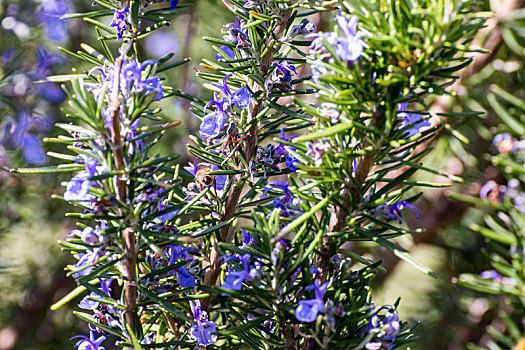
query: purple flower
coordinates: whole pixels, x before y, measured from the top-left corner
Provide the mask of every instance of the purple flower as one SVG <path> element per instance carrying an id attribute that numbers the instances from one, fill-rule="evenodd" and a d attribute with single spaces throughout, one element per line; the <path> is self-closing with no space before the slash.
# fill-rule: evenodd
<path id="1" fill-rule="evenodd" d="M 503 201 L 507 191 L 507 187 L 503 185 L 498 185 L 495 181 L 491 180 L 484 185 L 480 188 L 479 195 L 481 199 L 489 201 L 492 203 L 500 203 Z"/>
<path id="2" fill-rule="evenodd" d="M 42 7 L 40 12 L 38 16 L 42 21 L 44 25 L 44 33 L 50 40 L 62 42 L 67 38 L 68 34 L 65 21 L 60 17 L 67 14 L 69 10 L 67 2 L 64 0 L 43 0 L 42 3 Z"/>
<path id="3" fill-rule="evenodd" d="M 75 336 L 71 338 L 70 339 L 70 340 L 78 338 L 82 338 L 74 345 L 79 349 L 77 350 L 104 350 L 104 346 L 101 346 L 102 342 L 106 339 L 106 336 L 102 335 L 100 337 L 96 338 L 94 330 L 90 330 L 90 335 L 89 337 L 85 336 Z"/>
<path id="4" fill-rule="evenodd" d="M 235 19 L 235 23 L 229 23 L 225 25 L 222 29 L 227 31 L 227 35 L 223 36 L 224 40 L 231 43 L 236 44 L 236 48 L 239 49 L 248 48 L 252 46 L 248 34 L 248 30 L 243 28 L 243 24 L 241 20 L 236 15 Z"/>
<path id="5" fill-rule="evenodd" d="M 145 147 L 143 139 L 138 139 L 130 144 L 128 150 L 128 155 L 130 156 L 135 153 L 138 152 L 143 152 Z M 135 131 L 139 128 L 140 120 L 141 119 L 138 119 L 130 125 L 130 130 L 132 131 L 127 134 L 126 139 L 132 139 L 138 136 L 138 133 Z"/>
<path id="6" fill-rule="evenodd" d="M 48 54 L 44 48 L 40 47 L 36 49 L 37 64 L 31 75 L 34 80 L 43 80 L 52 74 L 51 68 L 58 64 L 66 62 L 63 56 L 55 54 Z M 40 94 L 47 100 L 53 103 L 60 103 L 67 97 L 59 84 L 50 82 L 36 84 L 36 91 Z"/>
<path id="7" fill-rule="evenodd" d="M 74 265 L 74 269 L 80 271 L 75 272 L 73 275 L 74 278 L 79 278 L 87 275 L 91 273 L 94 265 L 98 259 L 101 252 L 101 248 L 96 248 L 92 250 L 89 249 L 84 253 L 79 254 L 79 261 Z"/>
<path id="8" fill-rule="evenodd" d="M 215 322 L 207 320 L 207 315 L 202 311 L 199 299 L 194 301 L 190 301 L 190 305 L 193 315 L 196 324 L 192 325 L 190 331 L 191 336 L 196 339 L 198 344 L 202 346 L 212 345 L 217 340 L 216 329 L 217 324 Z"/>
<path id="9" fill-rule="evenodd" d="M 268 191 L 275 189 L 281 189 L 284 193 L 283 197 L 278 197 L 273 200 L 272 203 L 275 209 L 280 209 L 280 216 L 287 218 L 294 217 L 301 213 L 302 211 L 299 200 L 293 196 L 289 189 L 290 184 L 285 181 L 275 181 L 267 184 L 263 192 L 262 198 L 268 197 L 267 196 Z"/>
<path id="10" fill-rule="evenodd" d="M 275 62 L 272 65 L 276 67 L 275 71 L 277 71 L 282 80 L 286 81 L 287 82 L 291 81 L 292 77 L 292 76 L 296 74 L 296 70 L 294 65 L 289 64 L 287 60 L 284 60 L 279 63 Z"/>
<path id="11" fill-rule="evenodd" d="M 229 290 L 233 290 L 238 291 L 242 289 L 242 284 L 246 278 L 247 277 L 247 273 L 243 270 L 244 271 L 233 271 L 228 274 L 225 279 L 225 283 L 221 286 L 221 288 Z"/>
<path id="12" fill-rule="evenodd" d="M 280 198 L 278 198 L 274 200 L 274 204 L 280 203 L 284 205 L 291 204 L 292 199 L 293 197 L 289 189 L 290 184 L 288 182 L 284 181 L 275 181 L 267 184 L 263 192 L 263 196 L 260 198 L 266 198 L 269 191 L 275 188 L 280 189 L 284 192 L 284 196 Z"/>
<path id="13" fill-rule="evenodd" d="M 514 278 L 506 277 L 503 276 L 494 270 L 487 270 L 479 274 L 479 277 L 483 279 L 490 279 L 496 282 L 509 285 L 516 285 L 517 283 L 515 279 Z"/>
<path id="14" fill-rule="evenodd" d="M 89 201 L 94 199 L 93 195 L 89 194 L 89 189 L 92 182 L 89 178 L 97 175 L 97 168 L 98 160 L 87 155 L 83 154 L 78 157 L 84 160 L 85 170 L 80 172 L 68 182 L 64 196 L 64 200 L 69 201 Z"/>
<path id="15" fill-rule="evenodd" d="M 488 271 L 484 271 L 478 275 L 483 279 L 488 279 L 499 280 L 503 278 L 503 276 L 494 270 L 486 270 Z"/>
<path id="16" fill-rule="evenodd" d="M 361 39 L 361 34 L 357 33 L 357 27 L 358 17 L 355 15 L 348 19 L 343 15 L 339 15 L 334 18 L 344 35 L 343 37 L 338 37 L 336 40 L 336 53 L 343 61 L 350 62 L 354 62 L 361 56 L 363 49 L 363 42 Z"/>
<path id="17" fill-rule="evenodd" d="M 223 30 L 228 30 L 231 28 L 235 28 L 242 31 L 243 29 L 243 24 L 241 20 L 238 16 L 235 16 L 234 23 L 229 23 L 223 26 L 222 29 Z M 247 31 L 246 32 L 247 34 Z"/>
<path id="18" fill-rule="evenodd" d="M 367 328 L 367 333 L 374 333 L 373 341 L 371 341 L 365 345 L 365 348 L 369 350 L 388 349 L 392 348 L 394 345 L 396 335 L 400 332 L 401 326 L 397 312 L 389 311 L 394 308 L 390 306 L 383 306 L 371 315 Z M 378 314 L 384 310 L 388 310 L 382 317 Z"/>
<path id="19" fill-rule="evenodd" d="M 431 126 L 431 123 L 427 120 L 423 119 L 422 115 L 415 113 L 405 113 L 408 103 L 398 103 L 398 112 L 400 112 L 397 116 L 400 121 L 399 129 L 404 131 L 404 135 L 408 138 L 419 133 L 422 128 Z"/>
<path id="20" fill-rule="evenodd" d="M 141 82 L 142 83 L 141 88 L 137 89 L 137 92 L 141 92 L 145 90 L 147 96 L 151 93 L 156 92 L 155 98 L 156 102 L 164 97 L 164 91 L 161 82 L 160 78 L 157 76 L 152 76 Z"/>
<path id="21" fill-rule="evenodd" d="M 398 219 L 400 224 L 402 224 L 402 211 L 405 207 L 410 209 L 415 212 L 417 220 L 420 218 L 420 213 L 418 208 L 406 201 L 401 201 L 392 205 L 382 204 L 373 209 L 372 212 L 373 214 L 383 218 L 387 221 Z"/>
<path id="22" fill-rule="evenodd" d="M 206 139 L 212 139 L 218 137 L 221 131 L 225 125 L 226 116 L 223 107 L 223 102 L 218 102 L 214 100 L 208 103 L 205 107 L 205 111 L 211 104 L 215 104 L 217 108 L 215 111 L 210 113 L 204 117 L 200 126 L 200 136 Z"/>
<path id="23" fill-rule="evenodd" d="M 298 305 L 295 311 L 295 316 L 299 321 L 304 322 L 312 322 L 316 320 L 318 313 L 324 311 L 324 300 L 323 302 L 324 294 L 328 286 L 329 282 L 325 282 L 324 284 L 320 285 L 318 280 L 315 280 L 314 284 L 308 287 L 315 289 L 315 298 L 311 299 L 303 300 L 299 301 Z"/>
<path id="24" fill-rule="evenodd" d="M 172 10 L 176 9 L 176 5 L 177 6 L 179 1 L 177 0 L 170 0 L 170 7 Z"/>
<path id="25" fill-rule="evenodd" d="M 176 209 L 167 212 L 161 215 L 155 217 L 158 219 L 162 222 L 164 222 L 173 219 L 173 218 L 179 211 L 180 210 Z M 162 203 L 159 203 L 157 207 L 157 212 L 160 212 L 173 207 Z"/>
<path id="26" fill-rule="evenodd" d="M 142 78 L 142 71 L 149 65 L 154 65 L 156 62 L 152 60 L 145 61 L 141 64 L 134 60 L 129 60 L 122 66 L 121 81 L 121 87 L 125 95 L 129 94 L 132 90 L 138 93 L 146 92 L 147 95 L 153 92 L 157 93 L 155 100 L 160 100 L 163 96 L 163 89 L 159 78 L 156 76 L 149 77 L 144 80 Z"/>
<path id="27" fill-rule="evenodd" d="M 297 168 L 294 164 L 296 162 L 300 162 L 294 156 L 287 151 L 284 144 L 280 143 L 275 149 L 275 156 L 277 157 L 281 157 L 284 155 L 286 159 L 286 164 L 289 169 L 294 172 L 298 169 Z M 287 138 L 285 135 L 284 130 L 281 129 L 281 135 L 280 140 L 287 141 L 287 142 L 299 136 L 294 135 Z M 286 146 L 292 151 L 295 152 L 296 148 L 290 146 Z"/>
<path id="28" fill-rule="evenodd" d="M 86 170 L 91 177 L 97 175 L 98 169 L 97 171 L 98 159 L 95 158 L 86 154 L 80 154 L 78 157 L 82 160 Z"/>
<path id="29" fill-rule="evenodd" d="M 322 53 L 326 53 L 326 51 L 324 47 L 324 41 L 325 41 L 332 46 L 335 46 L 337 42 L 337 34 L 334 32 L 326 32 L 322 33 L 312 33 L 305 36 L 305 38 L 313 38 L 312 42 L 310 44 L 310 48 L 315 52 Z"/>
<path id="30" fill-rule="evenodd" d="M 295 67 L 289 64 L 288 61 L 285 60 L 279 63 L 275 62 L 271 65 L 275 67 L 269 79 L 265 83 L 266 89 L 269 93 L 274 86 L 283 92 L 289 92 L 292 90 L 291 81 L 292 77 L 296 72 Z"/>
<path id="31" fill-rule="evenodd" d="M 87 227 L 82 231 L 81 231 L 77 229 L 73 230 L 68 234 L 68 238 L 75 237 L 75 236 L 81 238 L 81 239 L 84 243 L 91 244 L 98 244 L 102 242 L 103 238 L 100 234 L 100 230 L 97 228 L 98 229 L 94 229 L 91 227 Z"/>
<path id="32" fill-rule="evenodd" d="M 186 269 L 186 268 L 182 266 L 178 268 L 177 273 L 177 280 L 180 286 L 184 288 L 191 287 L 193 287 L 197 285 L 197 283 L 195 279 Z"/>
<path id="33" fill-rule="evenodd" d="M 239 271 L 233 271 L 228 274 L 225 279 L 225 283 L 220 287 L 228 290 L 233 290 L 238 291 L 242 289 L 242 284 L 247 278 L 249 281 L 250 271 L 250 262 L 251 254 L 245 254 L 240 259 L 243 265 L 243 270 Z"/>
<path id="34" fill-rule="evenodd" d="M 223 51 L 228 57 L 229 58 L 233 60 L 234 58 L 235 60 L 235 54 L 233 50 L 228 46 L 224 45 L 220 47 L 221 51 Z M 220 54 L 218 52 L 215 56 L 215 59 L 219 61 L 220 60 L 225 60 L 227 59 Z"/>
<path id="35" fill-rule="evenodd" d="M 51 74 L 51 68 L 58 64 L 62 64 L 66 62 L 63 56 L 56 54 L 49 54 L 43 47 L 39 47 L 35 49 L 37 63 L 32 73 L 31 74 L 34 80 L 40 80 L 44 79 Z"/>
<path id="36" fill-rule="evenodd" d="M 185 267 L 181 266 L 168 274 L 172 275 L 177 274 L 177 280 L 180 286 L 184 288 L 188 287 L 192 287 L 197 285 L 195 278 L 187 271 Z M 175 265 L 179 259 L 189 259 L 188 251 L 192 248 L 183 248 L 181 245 L 175 244 L 169 246 L 168 255 L 169 259 L 169 265 Z"/>
<path id="37" fill-rule="evenodd" d="M 26 162 L 32 165 L 43 165 L 48 161 L 44 151 L 33 131 L 39 133 L 47 130 L 47 121 L 42 118 L 33 117 L 24 112 L 21 112 L 16 124 L 9 122 L 6 123 L 3 135 L 1 141 L 6 148 L 21 148 L 23 157 Z"/>
<path id="38" fill-rule="evenodd" d="M 317 140 L 314 142 L 307 142 L 306 145 L 308 150 L 307 151 L 306 155 L 313 158 L 314 161 L 316 166 L 318 166 L 318 167 L 322 165 L 322 159 L 326 151 L 330 149 L 331 145 L 329 141 L 325 141 Z"/>
<path id="39" fill-rule="evenodd" d="M 228 109 L 234 104 L 240 108 L 244 108 L 248 106 L 250 102 L 252 96 L 246 86 L 241 87 L 240 89 L 233 93 L 231 91 L 227 83 L 228 78 L 233 75 L 228 73 L 223 79 L 223 84 L 211 83 L 213 85 L 221 90 L 225 96 L 226 102 L 223 104 L 219 102 L 216 103 L 221 104 L 221 108 Z"/>
<path id="40" fill-rule="evenodd" d="M 97 301 L 93 299 L 101 299 L 102 294 L 95 292 L 91 292 L 90 294 L 82 299 L 78 305 L 80 308 L 88 310 L 94 310 L 101 304 Z M 101 283 L 100 291 L 106 295 L 110 295 L 111 290 L 110 286 L 114 279 L 109 279 L 105 280 L 99 279 Z"/>
<path id="41" fill-rule="evenodd" d="M 123 10 L 112 9 L 114 12 L 114 16 L 112 21 L 110 25 L 110 27 L 116 27 L 117 33 L 117 38 L 118 40 L 122 39 L 123 33 L 129 26 L 129 22 L 127 16 L 130 10 L 127 8 L 121 9 Z"/>
<path id="42" fill-rule="evenodd" d="M 66 187 L 66 191 L 64 193 L 64 200 L 69 201 L 91 201 L 95 197 L 89 193 L 90 181 L 87 179 L 90 177 L 88 171 L 82 171 L 71 179 L 68 183 Z"/>
<path id="43" fill-rule="evenodd" d="M 249 246 L 255 244 L 256 242 L 252 235 L 244 230 L 245 229 L 242 229 L 243 241 L 243 246 Z"/>

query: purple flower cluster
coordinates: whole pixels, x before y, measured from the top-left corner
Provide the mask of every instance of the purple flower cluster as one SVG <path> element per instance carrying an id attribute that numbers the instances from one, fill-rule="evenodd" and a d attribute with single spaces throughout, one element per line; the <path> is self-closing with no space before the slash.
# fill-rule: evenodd
<path id="1" fill-rule="evenodd" d="M 125 8 L 121 10 L 113 9 L 114 15 L 113 19 L 110 25 L 110 27 L 115 27 L 117 32 L 117 38 L 118 40 L 122 39 L 124 31 L 129 29 L 131 28 L 131 24 L 129 20 L 129 14 L 130 10 L 127 8 Z"/>
<path id="2" fill-rule="evenodd" d="M 317 33 L 308 35 L 309 38 L 314 38 L 310 46 L 314 52 L 325 52 L 323 39 L 330 45 L 335 47 L 337 56 L 342 60 L 346 62 L 354 62 L 361 56 L 364 46 L 364 42 L 361 40 L 362 34 L 357 32 L 358 17 L 355 15 L 349 19 L 341 14 L 335 17 L 336 22 L 343 35 L 341 36 L 335 32 Z"/>
<path id="3" fill-rule="evenodd" d="M 152 60 L 147 60 L 141 63 L 133 59 L 124 61 L 121 69 L 120 80 L 120 90 L 126 100 L 133 94 L 155 94 L 155 100 L 161 100 L 164 96 L 164 91 L 159 76 L 154 76 L 144 77 L 144 72 L 148 66 L 153 66 L 157 62 Z M 89 72 L 89 76 L 94 76 L 95 72 L 100 72 L 101 83 L 85 83 L 97 102 L 99 104 L 104 90 L 107 96 L 111 96 L 113 90 L 114 70 L 114 66 L 107 65 L 93 67 Z M 111 113 L 108 108 L 101 111 L 105 117 L 105 125 L 110 127 L 112 123 Z M 134 127 L 139 126 L 136 123 Z"/>
<path id="4" fill-rule="evenodd" d="M 155 100 L 159 100 L 164 96 L 164 92 L 159 76 L 153 76 L 144 78 L 144 72 L 147 67 L 155 65 L 157 61 L 149 60 L 140 63 L 134 59 L 124 61 L 122 67 L 120 77 L 120 87 L 125 97 L 128 98 L 132 92 L 138 94 L 144 93 L 148 95 L 155 92 Z M 93 84 L 86 84 L 90 89 L 97 102 L 99 102 L 104 87 L 108 96 L 111 95 L 113 87 L 114 67 L 109 65 L 93 67 L 89 72 L 89 75 L 94 75 L 95 71 L 101 73 L 101 84 L 97 83 Z"/>
<path id="5" fill-rule="evenodd" d="M 270 77 L 266 80 L 265 84 L 266 90 L 269 93 L 274 87 L 278 88 L 281 92 L 290 92 L 292 89 L 292 85 L 291 81 L 294 74 L 296 74 L 296 70 L 294 66 L 288 63 L 289 62 L 285 60 L 279 63 L 275 62 L 272 65 L 274 68 Z"/>
<path id="6" fill-rule="evenodd" d="M 24 160 L 31 165 L 43 165 L 47 162 L 47 158 L 37 136 L 49 131 L 52 125 L 52 120 L 38 116 L 30 110 L 32 107 L 28 105 L 24 107 L 19 106 L 20 110 L 16 111 L 18 118 L 6 118 L 1 128 L 0 141 L 0 146 L 6 150 L 17 149 L 21 149 Z M 52 72 L 52 68 L 57 65 L 64 62 L 64 58 L 60 55 L 54 54 L 49 54 L 44 48 L 38 47 L 35 49 L 37 62 L 30 71 L 25 70 L 13 73 L 13 79 L 12 84 L 7 84 L 2 87 L 2 94 L 11 97 L 24 97 L 38 94 L 49 102 L 58 104 L 64 100 L 65 94 L 57 83 L 43 82 Z M 11 64 L 16 62 L 10 62 L 12 55 L 7 55 L 6 60 Z"/>
<path id="7" fill-rule="evenodd" d="M 230 73 L 223 78 L 222 84 L 212 84 L 220 90 L 222 94 L 220 98 L 216 92 L 214 95 L 214 99 L 206 104 L 205 109 L 205 113 L 211 105 L 215 105 L 216 107 L 215 111 L 211 112 L 204 117 L 200 126 L 200 136 L 208 140 L 216 139 L 224 129 L 229 118 L 229 114 L 235 106 L 242 109 L 248 107 L 251 100 L 252 95 L 245 85 L 233 93 L 228 85 L 228 78 L 232 76 Z"/>
<path id="8" fill-rule="evenodd" d="M 243 28 L 243 23 L 236 15 L 235 19 L 235 23 L 231 23 L 227 24 L 221 29 L 227 33 L 223 37 L 225 41 L 236 45 L 236 47 L 238 50 L 251 48 L 252 44 L 249 38 L 248 30 Z M 241 54 L 245 55 L 244 51 L 241 51 Z"/>

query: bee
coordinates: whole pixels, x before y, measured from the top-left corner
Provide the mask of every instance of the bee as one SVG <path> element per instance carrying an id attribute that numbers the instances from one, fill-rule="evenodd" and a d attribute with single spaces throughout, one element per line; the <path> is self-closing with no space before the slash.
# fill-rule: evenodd
<path id="1" fill-rule="evenodd" d="M 117 200 L 114 198 L 104 198 L 106 199 L 101 199 L 94 202 L 94 205 L 92 210 L 91 211 L 92 214 L 97 216 L 108 215 L 110 207 L 118 204 Z"/>
<path id="2" fill-rule="evenodd" d="M 105 314 L 96 312 L 93 316 L 94 320 L 102 325 L 107 326 L 109 322 L 107 317 Z M 97 326 L 96 329 L 97 332 L 104 334 L 107 334 L 102 329 Z"/>
<path id="3" fill-rule="evenodd" d="M 144 311 L 143 311 L 140 318 L 140 323 L 142 324 L 146 323 L 148 318 L 147 317 L 147 313 Z"/>
<path id="4" fill-rule="evenodd" d="M 499 134 L 494 137 L 493 142 L 493 143 L 496 147 L 499 153 L 509 153 L 515 150 L 516 146 L 516 141 L 510 134 L 506 133 L 502 134 Z"/>
<path id="5" fill-rule="evenodd" d="M 214 184 L 215 184 L 215 176 L 211 175 L 208 174 L 211 170 L 211 168 L 207 165 L 201 164 L 198 169 L 195 176 L 195 182 L 200 186 L 200 190 L 202 191 L 204 187 L 208 187 Z"/>
<path id="6" fill-rule="evenodd" d="M 236 123 L 232 121 L 229 125 L 226 132 L 226 137 L 224 142 L 220 150 L 221 152 L 225 152 L 228 148 L 230 146 L 235 146 L 235 144 L 244 139 L 238 136 Z"/>
<path id="7" fill-rule="evenodd" d="M 515 346 L 513 349 L 514 350 L 525 350 L 525 338 L 522 338 Z"/>
<path id="8" fill-rule="evenodd" d="M 159 223 L 160 224 L 153 224 L 147 227 L 148 230 L 155 231 L 159 232 L 174 235 L 172 234 L 176 234 L 180 231 L 179 230 L 176 226 L 172 225 L 167 225 Z"/>

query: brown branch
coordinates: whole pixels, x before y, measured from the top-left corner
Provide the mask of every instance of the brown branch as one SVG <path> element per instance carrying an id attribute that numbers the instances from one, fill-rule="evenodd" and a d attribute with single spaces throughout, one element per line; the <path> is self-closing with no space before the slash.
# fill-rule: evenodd
<path id="1" fill-rule="evenodd" d="M 135 248 L 135 234 L 133 229 L 129 227 L 123 231 L 122 236 L 124 247 L 123 269 L 124 275 L 124 289 L 125 315 L 126 321 L 133 333 L 135 331 L 135 316 L 137 293 L 135 282 L 137 278 L 136 269 L 136 264 L 137 256 Z M 110 112 L 112 117 L 111 140 L 111 144 L 116 170 L 125 170 L 125 165 L 122 150 L 122 141 L 120 127 L 120 100 L 119 96 L 120 90 L 120 77 L 123 60 L 120 56 L 115 62 L 113 88 L 110 104 Z M 125 204 L 127 200 L 126 185 L 126 181 L 123 174 L 117 176 L 116 182 L 117 188 L 117 197 L 119 201 Z"/>
<path id="2" fill-rule="evenodd" d="M 372 150 L 365 155 L 360 161 L 356 170 L 355 182 L 348 181 L 344 184 L 344 188 L 341 193 L 342 205 L 335 207 L 331 214 L 328 232 L 339 232 L 343 230 L 348 216 L 349 206 L 348 206 L 350 198 L 355 198 L 359 193 L 359 189 L 366 180 L 373 166 L 376 153 L 376 151 Z M 332 254 L 330 245 L 331 239 L 325 239 L 324 244 L 321 250 L 320 261 L 319 266 L 321 274 L 321 283 L 323 283 L 327 280 L 330 264 L 330 259 Z M 380 106 L 374 111 L 373 118 L 373 125 L 378 127 L 385 117 L 385 106 Z M 366 143 L 363 148 L 368 146 Z"/>
<path id="3" fill-rule="evenodd" d="M 255 118 L 261 110 L 263 99 L 251 100 L 248 110 L 247 124 L 251 125 L 246 137 L 243 147 L 243 151 L 246 161 L 252 159 L 254 155 L 258 139 L 258 123 Z M 233 179 L 233 183 L 222 213 L 221 221 L 227 221 L 234 217 L 240 197 L 244 187 L 243 174 L 238 174 Z M 203 282 L 207 286 L 213 286 L 217 281 L 220 270 L 220 265 L 219 261 L 220 255 L 218 242 L 216 238 L 212 238 L 212 243 L 210 257 L 210 265 Z M 266 77 L 269 68 L 274 56 L 277 43 L 273 43 L 274 46 L 261 58 L 259 65 L 261 76 Z M 281 20 L 277 24 L 274 30 L 274 36 L 278 38 L 282 36 L 285 30 L 292 11 L 287 11 L 282 14 Z M 219 231 L 219 239 L 223 242 L 227 240 L 231 228 L 231 224 L 226 226 Z M 205 310 L 209 307 L 211 300 L 210 296 L 202 301 L 202 308 Z M 253 91 L 259 91 L 263 88 L 253 83 L 251 87 Z M 272 43 L 274 37 L 270 36 L 266 43 L 266 47 Z"/>

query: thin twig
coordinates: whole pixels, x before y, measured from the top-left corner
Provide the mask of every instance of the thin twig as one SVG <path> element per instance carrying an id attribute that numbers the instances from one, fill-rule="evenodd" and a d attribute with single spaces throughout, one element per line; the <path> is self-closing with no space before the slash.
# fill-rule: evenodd
<path id="1" fill-rule="evenodd" d="M 359 194 L 359 189 L 366 180 L 372 168 L 376 154 L 376 150 L 372 150 L 365 155 L 360 161 L 356 170 L 355 182 L 347 181 L 341 195 L 343 205 L 335 207 L 332 213 L 330 219 L 328 232 L 339 232 L 343 230 L 346 223 L 349 210 L 348 205 L 350 198 L 354 198 Z M 321 274 L 320 278 L 322 283 L 327 281 L 330 263 L 330 259 L 332 254 L 330 245 L 331 239 L 326 239 L 321 251 L 320 262 L 319 266 Z M 374 126 L 378 126 L 385 118 L 385 106 L 378 106 L 373 115 L 373 122 Z M 365 147 L 369 145 L 363 145 Z"/>
<path id="2" fill-rule="evenodd" d="M 258 115 L 261 110 L 263 99 L 261 98 L 257 100 L 252 100 L 248 108 L 247 124 L 251 126 L 246 136 L 245 142 L 243 146 L 243 152 L 246 159 L 249 160 L 253 158 L 257 144 L 258 138 L 258 123 L 254 118 Z M 231 219 L 236 212 L 239 200 L 244 187 L 244 181 L 241 173 L 234 177 L 232 186 L 222 214 L 221 221 L 226 221 Z M 220 255 L 217 239 L 212 238 L 212 244 L 210 256 L 210 266 L 207 272 L 203 283 L 207 286 L 213 286 L 217 281 L 220 270 L 220 265 L 219 261 Z M 275 54 L 275 45 L 261 58 L 259 67 L 262 76 L 265 77 Z M 291 15 L 291 11 L 287 11 L 282 14 L 281 21 L 278 22 L 274 30 L 275 37 L 281 37 L 285 30 L 289 19 Z M 218 237 L 222 242 L 226 241 L 231 228 L 231 223 L 220 230 Z M 210 296 L 202 301 L 202 307 L 205 311 L 209 306 L 211 301 Z M 254 83 L 251 87 L 254 91 L 263 89 Z M 267 47 L 274 38 L 270 36 L 266 43 Z"/>
<path id="3" fill-rule="evenodd" d="M 135 316 L 137 292 L 135 282 L 137 278 L 136 269 L 136 261 L 137 259 L 135 247 L 135 234 L 133 228 L 129 227 L 123 231 L 122 235 L 124 246 L 124 257 L 123 262 L 124 278 L 124 289 L 125 315 L 126 321 L 132 331 L 135 332 Z M 123 56 L 116 58 L 114 69 L 114 74 L 113 89 L 110 104 L 110 112 L 112 117 L 111 138 L 111 144 L 116 170 L 125 170 L 125 165 L 122 150 L 122 141 L 120 129 L 120 100 L 119 96 L 120 92 L 120 78 L 123 61 Z M 121 174 L 116 178 L 117 197 L 120 202 L 126 203 L 127 199 L 125 175 Z"/>

